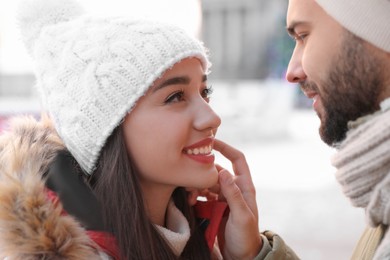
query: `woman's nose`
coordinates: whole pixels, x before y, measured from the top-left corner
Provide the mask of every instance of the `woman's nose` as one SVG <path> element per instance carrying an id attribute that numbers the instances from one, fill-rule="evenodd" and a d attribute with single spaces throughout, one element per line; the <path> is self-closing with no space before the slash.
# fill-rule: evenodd
<path id="1" fill-rule="evenodd" d="M 212 130 L 216 129 L 220 126 L 221 122 L 221 119 L 211 107 L 208 102 L 202 99 L 203 100 L 199 100 L 194 108 L 194 110 L 196 114 L 194 121 L 194 128 L 200 131 L 207 130 Z"/>
<path id="2" fill-rule="evenodd" d="M 295 48 L 290 60 L 287 70 L 286 78 L 289 82 L 294 83 L 298 83 L 303 81 L 306 79 L 306 75 L 303 69 L 302 64 L 302 55 L 301 51 L 296 48 Z"/>

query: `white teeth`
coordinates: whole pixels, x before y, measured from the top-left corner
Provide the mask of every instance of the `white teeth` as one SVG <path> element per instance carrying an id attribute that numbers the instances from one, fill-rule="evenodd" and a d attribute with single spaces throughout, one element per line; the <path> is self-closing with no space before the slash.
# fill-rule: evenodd
<path id="1" fill-rule="evenodd" d="M 203 155 L 210 154 L 212 150 L 211 144 L 210 146 L 207 146 L 193 149 L 189 149 L 185 152 L 188 154 L 191 155 L 193 154 L 194 155 L 200 155 L 198 154 Z"/>

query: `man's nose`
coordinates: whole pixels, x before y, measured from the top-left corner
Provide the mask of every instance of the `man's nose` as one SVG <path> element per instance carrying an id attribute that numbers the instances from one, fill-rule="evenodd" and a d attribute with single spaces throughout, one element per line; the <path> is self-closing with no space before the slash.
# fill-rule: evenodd
<path id="1" fill-rule="evenodd" d="M 302 64 L 302 56 L 301 51 L 296 48 L 295 48 L 290 60 L 287 70 L 286 78 L 289 82 L 294 83 L 298 83 L 303 81 L 306 79 L 306 75 L 303 69 Z"/>

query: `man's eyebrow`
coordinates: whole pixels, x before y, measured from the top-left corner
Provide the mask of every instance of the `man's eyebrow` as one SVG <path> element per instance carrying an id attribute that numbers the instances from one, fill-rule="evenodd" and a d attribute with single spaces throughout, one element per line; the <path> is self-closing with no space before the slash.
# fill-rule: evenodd
<path id="1" fill-rule="evenodd" d="M 289 26 L 286 29 L 288 33 L 291 37 L 295 37 L 296 35 L 295 28 L 299 26 L 307 24 L 307 22 L 303 21 L 294 21 L 292 22 L 291 22 Z"/>
<path id="2" fill-rule="evenodd" d="M 158 85 L 153 89 L 154 92 L 160 89 L 170 85 L 187 85 L 190 83 L 191 79 L 187 76 L 177 76 L 179 77 L 175 77 L 169 78 Z M 207 75 L 203 75 L 202 78 L 202 82 L 208 81 L 207 80 Z"/>

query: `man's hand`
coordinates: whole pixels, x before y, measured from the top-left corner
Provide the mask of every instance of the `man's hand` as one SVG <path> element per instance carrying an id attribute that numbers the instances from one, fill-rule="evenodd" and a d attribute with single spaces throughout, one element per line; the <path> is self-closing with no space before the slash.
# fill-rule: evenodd
<path id="1" fill-rule="evenodd" d="M 218 239 L 221 251 L 225 259 L 252 259 L 260 252 L 262 245 L 262 240 L 258 228 L 258 213 L 255 188 L 251 177 L 249 168 L 244 155 L 241 152 L 221 141 L 215 139 L 214 149 L 218 151 L 229 160 L 232 162 L 234 176 L 227 170 L 217 165 L 219 173 L 219 184 L 220 194 L 219 199 L 225 199 L 229 205 L 230 213 L 227 219 L 225 228 L 221 227 L 220 233 Z"/>

